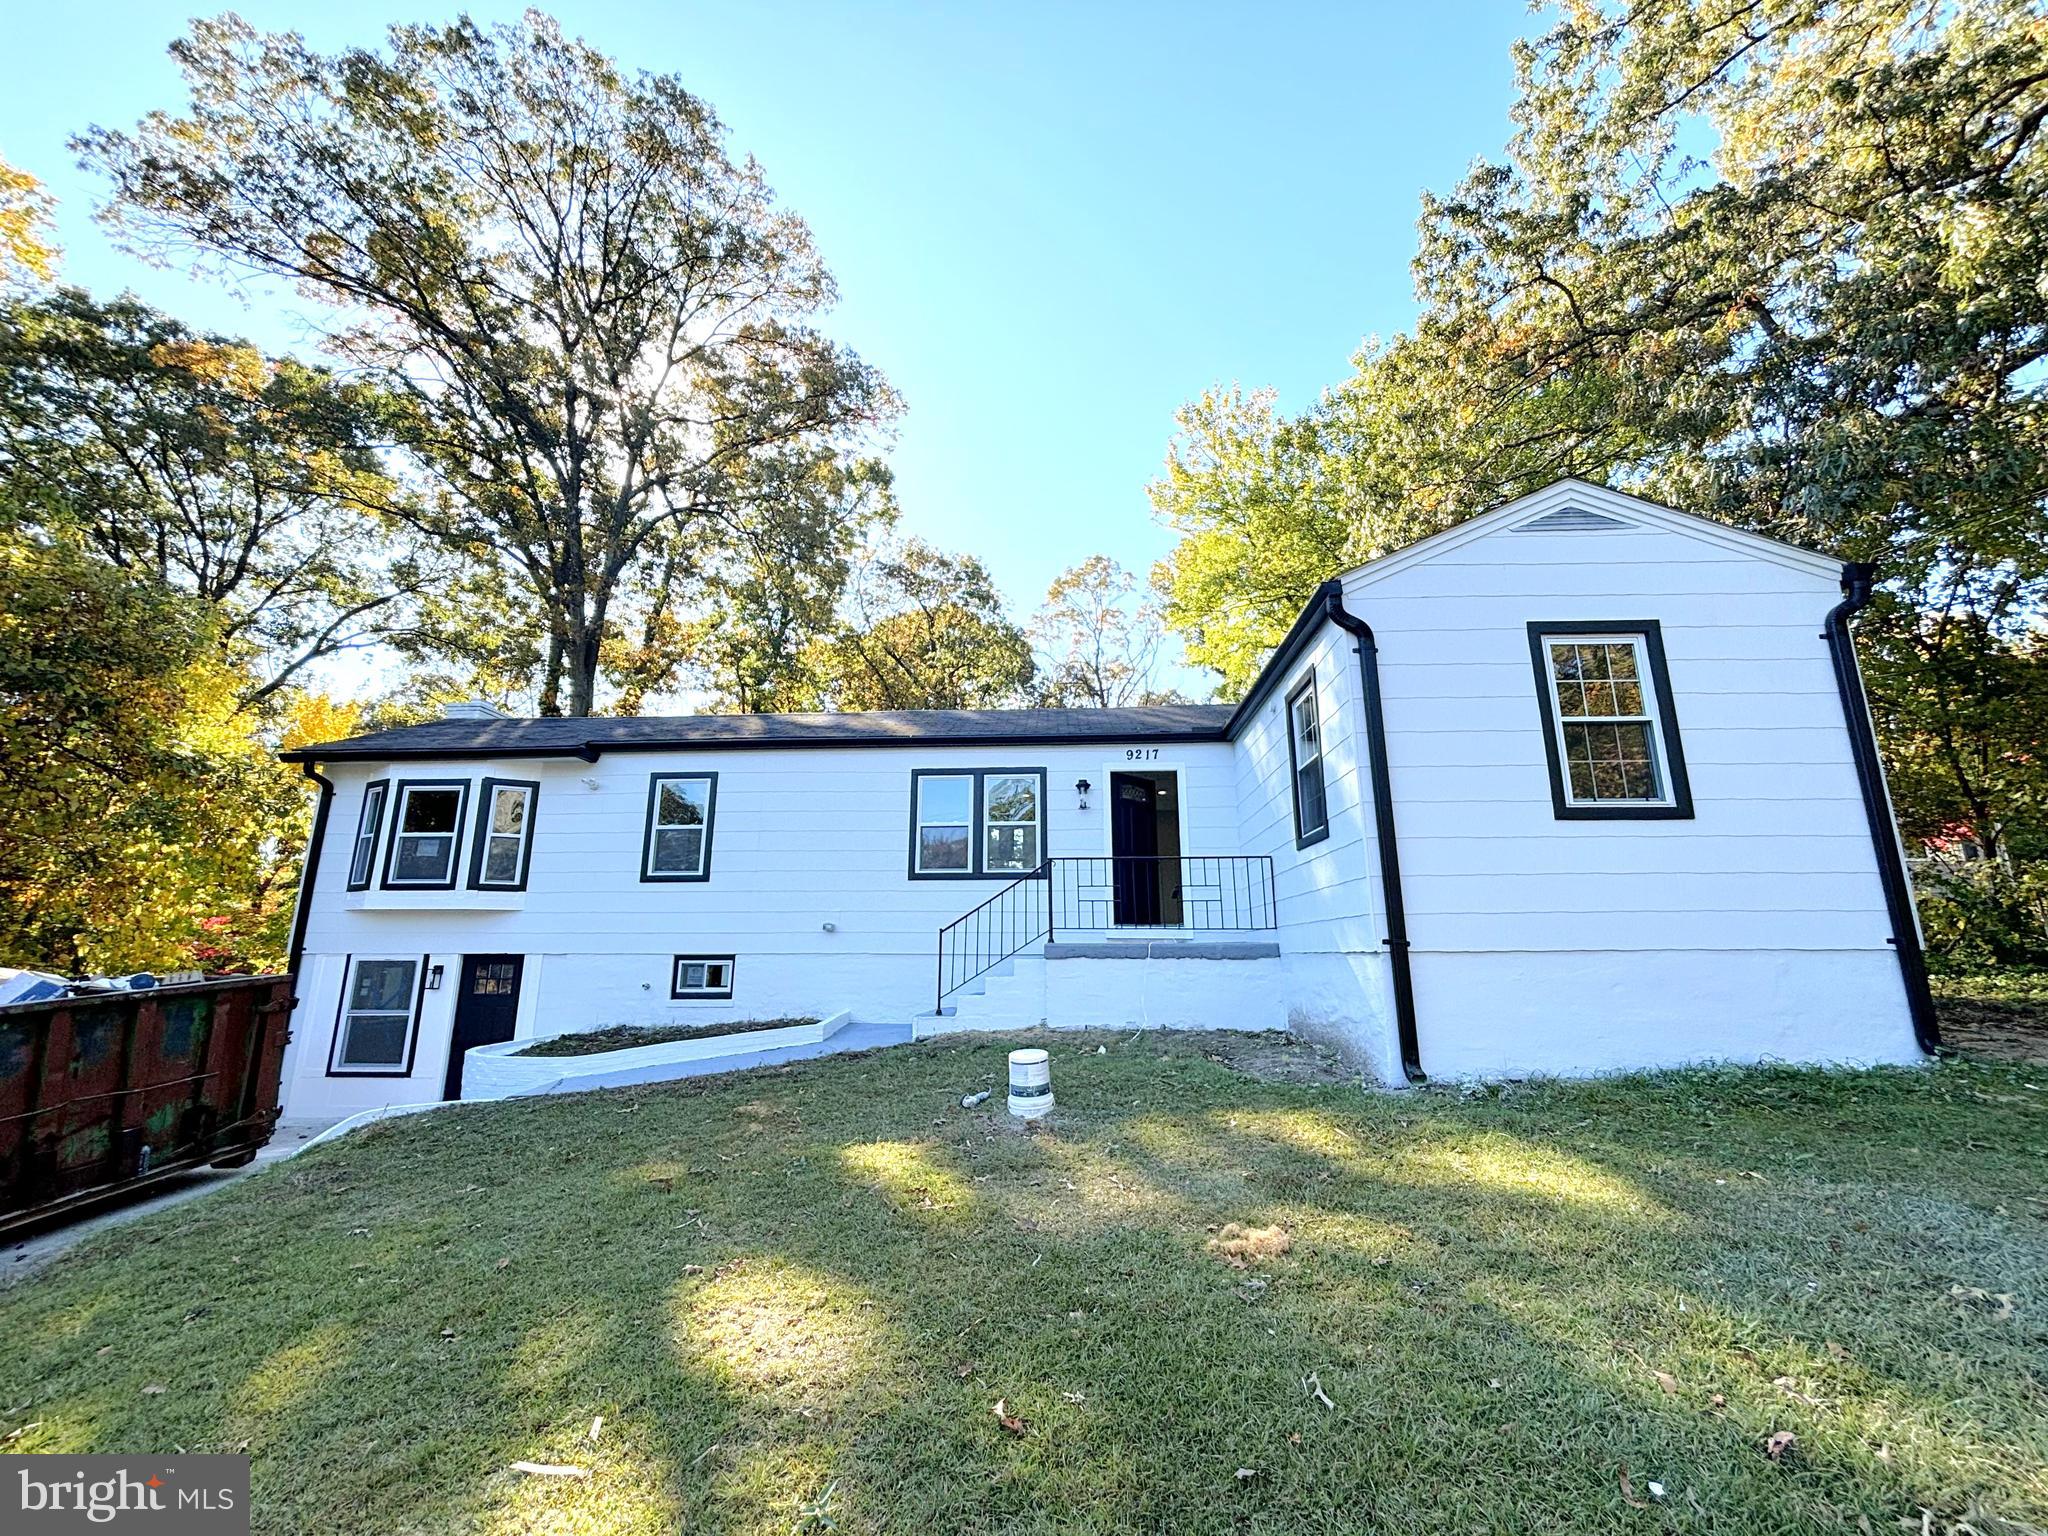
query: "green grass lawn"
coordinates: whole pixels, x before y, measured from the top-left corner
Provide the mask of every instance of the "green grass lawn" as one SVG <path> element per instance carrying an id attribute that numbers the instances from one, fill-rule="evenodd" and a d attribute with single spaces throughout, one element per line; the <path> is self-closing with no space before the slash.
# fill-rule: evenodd
<path id="1" fill-rule="evenodd" d="M 1020 1131 L 1000 1107 L 1005 1038 L 977 1037 L 698 1082 L 446 1111 L 379 1126 L 93 1240 L 44 1275 L 0 1292 L 0 1428 L 10 1450 L 248 1450 L 261 1532 L 1091 1532 L 1900 1531 L 1999 1533 L 2048 1527 L 2048 1074 L 2022 1063 L 1834 1076 L 1770 1070 L 1389 1097 L 1328 1080 L 1309 1049 L 1226 1036 L 1047 1036 L 1060 1108 L 1045 1134 Z M 584 1480 L 515 1472 L 519 1460 L 587 1468 Z M 997 1084 L 990 1105 L 962 1111 L 961 1093 Z"/>

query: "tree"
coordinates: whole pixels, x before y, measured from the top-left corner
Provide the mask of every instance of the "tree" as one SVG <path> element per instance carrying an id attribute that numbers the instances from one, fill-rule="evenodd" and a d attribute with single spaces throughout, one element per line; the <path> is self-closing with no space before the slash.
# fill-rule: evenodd
<path id="1" fill-rule="evenodd" d="M 1031 622 L 1029 633 L 1037 654 L 1038 702 L 1050 706 L 1105 707 L 1183 701 L 1154 687 L 1154 673 L 1166 635 L 1157 605 L 1139 597 L 1139 581 L 1110 558 L 1098 553 L 1062 573 L 1050 584 L 1045 603 Z"/>
<path id="2" fill-rule="evenodd" d="M 1277 625 L 1321 575 L 1452 523 L 1563 473 L 1615 480 L 1671 504 L 1848 557 L 1881 560 L 1887 593 L 1864 622 L 1878 712 L 1900 719 L 1940 666 L 1958 724 L 1988 719 L 2000 664 L 2038 625 L 2048 567 L 2048 233 L 2048 29 L 2022 0 L 1851 0 L 1823 7 L 1797 0 L 1566 0 L 1550 33 L 1517 49 L 1516 133 L 1504 162 L 1479 164 L 1451 194 L 1425 198 L 1416 270 L 1422 310 L 1414 332 L 1361 352 L 1354 376 L 1292 422 L 1197 411 L 1155 496 L 1185 538 L 1167 567 L 1172 620 L 1238 683 Z M 1910 768 L 1901 759 L 1931 737 L 1889 739 L 1897 779 L 1931 808 L 1979 795 L 1988 821 L 2011 826 L 2031 812 L 1940 754 Z M 1240 608 L 1216 572 L 1256 572 Z"/>
<path id="3" fill-rule="evenodd" d="M 48 235 L 54 203 L 37 179 L 0 160 L 0 287 L 45 283 L 53 279 L 57 252 Z"/>
<path id="4" fill-rule="evenodd" d="M 392 536 L 393 519 L 376 511 L 399 499 L 379 455 L 388 413 L 378 391 L 289 359 L 269 359 L 241 340 L 198 334 L 130 297 L 101 304 L 75 288 L 0 308 L 0 502 L 44 538 L 73 539 L 121 569 L 146 573 L 214 609 L 212 632 L 231 664 L 248 669 L 241 702 L 262 703 L 324 657 L 408 633 L 414 621 L 412 602 L 437 574 Z"/>
<path id="5" fill-rule="evenodd" d="M 1004 614 L 1001 598 L 985 568 L 972 556 L 949 555 L 914 539 L 883 544 L 869 552 L 851 579 L 847 617 L 836 634 L 811 646 L 810 660 L 823 704 L 837 710 L 990 708 L 1019 703 L 1035 672 L 1026 634 Z"/>
<path id="6" fill-rule="evenodd" d="M 539 707 L 583 715 L 595 708 L 603 649 L 618 631 L 621 593 L 670 597 L 656 569 L 687 585 L 791 496 L 816 494 L 897 406 L 881 376 L 810 326 L 835 293 L 803 222 L 775 205 L 756 164 L 729 159 L 717 116 L 671 76 L 627 75 L 536 12 L 515 26 L 394 27 L 387 50 L 318 55 L 295 34 L 260 34 L 232 16 L 200 22 L 172 48 L 192 94 L 186 115 L 152 114 L 132 134 L 95 129 L 78 143 L 84 157 L 114 178 L 116 227 L 142 249 L 188 251 L 215 265 L 289 279 L 338 316 L 327 345 L 405 402 L 404 440 L 448 488 L 420 524 L 461 551 L 483 551 L 530 592 L 545 627 Z"/>
<path id="7" fill-rule="evenodd" d="M 233 969 L 276 966 L 283 956 L 290 901 L 288 854 L 301 836 L 304 795 L 251 730 L 238 702 L 244 678 L 222 659 L 212 609 L 141 574 L 125 572 L 73 547 L 0 533 L 0 782 L 0 960 L 64 971 L 204 966 Z"/>

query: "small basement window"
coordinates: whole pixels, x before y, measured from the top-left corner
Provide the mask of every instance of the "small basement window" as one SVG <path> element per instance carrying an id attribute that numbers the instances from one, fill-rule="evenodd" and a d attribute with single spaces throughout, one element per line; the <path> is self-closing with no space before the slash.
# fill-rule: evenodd
<path id="1" fill-rule="evenodd" d="M 535 782 L 485 779 L 482 786 L 482 810 L 471 860 L 469 883 L 472 889 L 524 890 L 526 884 L 539 784 Z"/>
<path id="2" fill-rule="evenodd" d="M 406 1075 L 410 1070 L 424 957 L 353 957 L 347 967 L 328 1075 Z"/>
<path id="3" fill-rule="evenodd" d="M 1045 857 L 1044 820 L 1045 774 L 1042 768 L 963 770 L 913 770 L 909 865 L 910 878 L 997 878 L 1027 875 L 1040 867 Z"/>
<path id="4" fill-rule="evenodd" d="M 734 956 L 693 956 L 674 956 L 671 996 L 673 1000 L 730 1000 L 733 995 L 733 979 L 736 961 Z"/>
<path id="5" fill-rule="evenodd" d="M 375 851 L 389 789 L 389 780 L 378 780 L 367 785 L 359 814 L 359 822 L 352 850 L 347 883 L 347 890 L 358 891 L 369 888 L 374 870 Z"/>
<path id="6" fill-rule="evenodd" d="M 684 775 L 658 774 L 651 777 L 643 851 L 642 881 L 706 881 L 709 877 L 717 783 L 716 773 Z"/>
<path id="7" fill-rule="evenodd" d="M 1315 675 L 1312 670 L 1288 697 L 1289 739 L 1296 845 L 1299 849 L 1327 839 L 1329 826 L 1319 706 Z"/>
<path id="8" fill-rule="evenodd" d="M 402 781 L 397 785 L 394 828 L 387 854 L 383 884 L 388 888 L 452 889 L 456 880 L 456 857 L 469 786 L 468 781 Z"/>
<path id="9" fill-rule="evenodd" d="M 1554 809 L 1558 819 L 1688 819 L 1693 812 L 1659 627 L 1655 620 L 1620 623 L 1530 624 L 1529 633 L 1543 719 Z"/>

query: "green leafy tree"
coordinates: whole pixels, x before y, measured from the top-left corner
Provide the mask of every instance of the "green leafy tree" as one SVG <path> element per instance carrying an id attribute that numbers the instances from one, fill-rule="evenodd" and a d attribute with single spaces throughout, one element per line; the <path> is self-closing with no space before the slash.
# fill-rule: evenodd
<path id="1" fill-rule="evenodd" d="M 647 595 L 657 569 L 694 582 L 714 550 L 747 537 L 786 497 L 812 493 L 897 407 L 881 376 L 812 326 L 835 292 L 803 222 L 775 204 L 757 165 L 729 158 L 717 116 L 673 77 L 626 73 L 535 11 L 513 26 L 394 27 L 386 50 L 317 54 L 296 34 L 260 34 L 233 16 L 198 23 L 172 50 L 191 92 L 185 114 L 154 113 L 130 133 L 94 129 L 78 147 L 115 182 L 114 224 L 144 250 L 190 252 L 227 269 L 289 279 L 337 316 L 327 345 L 405 403 L 405 440 L 447 490 L 420 522 L 460 551 L 490 551 L 491 565 L 528 591 L 544 628 L 539 707 L 584 715 L 597 706 L 602 654 L 619 629 L 618 602 Z"/>
<path id="2" fill-rule="evenodd" d="M 1680 507 L 1884 567 L 1887 593 L 1865 622 L 1872 683 L 1908 825 L 1926 827 L 1965 807 L 1972 823 L 2008 837 L 2038 814 L 2005 758 L 2001 692 L 2039 627 L 2048 563 L 2048 162 L 2048 22 L 2020 0 L 1853 0 L 1821 6 L 1806 0 L 1566 0 L 1548 33 L 1517 49 L 1516 132 L 1504 161 L 1479 164 L 1452 193 L 1425 198 L 1416 268 L 1421 314 L 1413 332 L 1361 352 L 1354 376 L 1293 421 L 1253 398 L 1215 397 L 1190 410 L 1155 500 L 1184 539 L 1161 573 L 1191 652 L 1239 683 L 1316 580 L 1566 473 L 1617 481 Z"/>
<path id="3" fill-rule="evenodd" d="M 241 701 L 261 704 L 325 657 L 410 633 L 416 600 L 437 575 L 401 537 L 404 528 L 382 511 L 399 497 L 379 454 L 390 420 L 379 392 L 293 360 L 268 358 L 244 342 L 195 332 L 130 297 L 104 303 L 68 288 L 46 298 L 0 306 L 0 505 L 44 538 L 75 540 L 120 569 L 146 574 L 214 609 L 213 632 L 230 662 L 249 671 Z"/>
<path id="4" fill-rule="evenodd" d="M 0 533 L 0 784 L 0 961 L 64 971 L 184 967 L 237 969 L 274 966 L 282 959 L 289 913 L 291 856 L 302 836 L 304 794 L 251 731 L 239 698 L 246 678 L 222 659 L 213 608 L 71 546 Z"/>
<path id="5" fill-rule="evenodd" d="M 46 283 L 54 278 L 57 252 L 49 233 L 54 202 L 36 178 L 0 160 L 0 287 Z"/>
<path id="6" fill-rule="evenodd" d="M 837 634 L 810 647 L 810 663 L 824 706 L 839 710 L 954 709 L 999 707 L 1020 704 L 1035 674 L 1030 644 L 1022 629 L 1006 616 L 1001 598 L 985 568 L 973 556 L 951 555 L 915 539 L 881 544 L 855 570 L 850 585 L 846 618 Z"/>

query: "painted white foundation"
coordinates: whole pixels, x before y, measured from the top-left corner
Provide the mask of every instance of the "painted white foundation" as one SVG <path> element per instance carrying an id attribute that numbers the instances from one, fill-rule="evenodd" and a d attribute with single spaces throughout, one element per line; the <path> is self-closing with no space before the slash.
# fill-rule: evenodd
<path id="1" fill-rule="evenodd" d="M 1922 1062 L 1902 1006 L 1898 966 L 1889 952 L 1647 952 L 1415 953 L 1414 962 L 1421 1055 L 1430 1078 L 1499 1078 L 1528 1075 L 1584 1076 L 1711 1062 L 1869 1065 Z"/>
<path id="2" fill-rule="evenodd" d="M 530 1038 L 473 1047 L 466 1053 L 461 1097 L 466 1101 L 493 1100 L 540 1094 L 565 1093 L 669 1080 L 681 1075 L 680 1066 L 719 1057 L 822 1042 L 852 1023 L 851 1013 L 843 1011 L 812 1023 L 734 1035 L 675 1041 L 577 1056 L 526 1057 L 519 1054 L 535 1043 Z"/>

